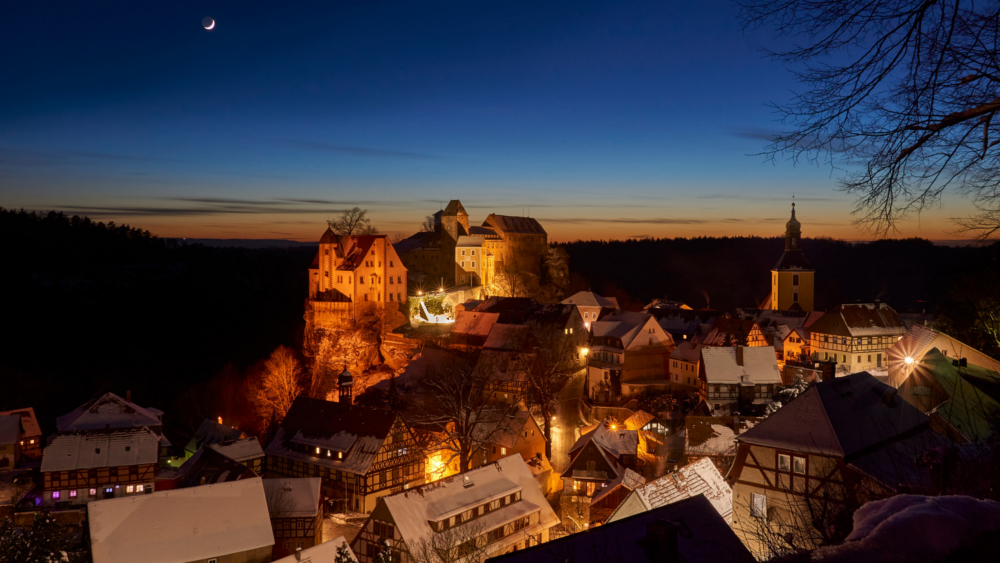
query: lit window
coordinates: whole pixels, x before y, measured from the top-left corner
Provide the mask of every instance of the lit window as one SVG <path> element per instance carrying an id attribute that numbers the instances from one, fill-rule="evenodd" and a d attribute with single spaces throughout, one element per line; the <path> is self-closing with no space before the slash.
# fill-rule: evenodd
<path id="1" fill-rule="evenodd" d="M 338 459 L 343 459 L 343 452 L 338 452 Z"/>
<path id="2" fill-rule="evenodd" d="M 129 494 L 131 494 L 135 492 L 135 489 L 133 485 L 128 485 L 126 488 L 126 492 Z"/>
<path id="3" fill-rule="evenodd" d="M 318 455 L 320 454 L 320 449 L 319 447 L 315 447 L 315 454 Z"/>
<path id="4" fill-rule="evenodd" d="M 89 489 L 89 495 L 92 497 L 96 497 L 97 495 L 97 490 L 96 488 L 93 488 Z"/>
<path id="5" fill-rule="evenodd" d="M 505 447 L 501 447 L 501 455 L 506 455 L 506 449 Z"/>
<path id="6" fill-rule="evenodd" d="M 36 440 L 32 439 L 30 441 L 29 439 L 29 444 L 34 444 Z"/>
<path id="7" fill-rule="evenodd" d="M 69 493 L 70 498 L 76 498 L 77 496 L 77 490 L 70 490 Z"/>
<path id="8" fill-rule="evenodd" d="M 55 499 L 59 499 L 61 496 L 61 492 L 59 491 L 53 491 L 52 494 L 52 498 Z"/>
<path id="9" fill-rule="evenodd" d="M 136 490 L 137 493 L 141 493 L 144 492 L 145 488 L 144 485 L 137 485 L 135 490 Z"/>

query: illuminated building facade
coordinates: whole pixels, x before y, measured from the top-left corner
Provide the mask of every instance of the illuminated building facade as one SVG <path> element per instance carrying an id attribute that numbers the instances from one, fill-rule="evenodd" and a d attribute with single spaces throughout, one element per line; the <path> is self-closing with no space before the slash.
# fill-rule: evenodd
<path id="1" fill-rule="evenodd" d="M 766 308 L 783 311 L 798 309 L 811 312 L 814 308 L 814 281 L 815 271 L 801 251 L 801 225 L 795 215 L 795 206 L 793 202 L 790 220 L 786 223 L 785 242 L 785 249 L 780 259 L 772 270 L 770 299 L 765 301 Z"/>

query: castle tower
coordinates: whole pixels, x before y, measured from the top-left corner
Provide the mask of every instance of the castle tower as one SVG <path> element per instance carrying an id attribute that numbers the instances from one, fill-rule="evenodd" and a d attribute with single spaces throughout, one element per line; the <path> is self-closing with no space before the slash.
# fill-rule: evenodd
<path id="1" fill-rule="evenodd" d="M 440 212 L 440 218 L 441 228 L 439 232 L 443 264 L 446 268 L 451 267 L 451 272 L 445 275 L 448 284 L 454 283 L 454 275 L 455 251 L 459 237 L 469 235 L 469 221 L 468 214 L 459 200 L 451 200 L 445 209 Z"/>
<path id="2" fill-rule="evenodd" d="M 770 310 L 783 310 L 800 309 L 811 312 L 814 308 L 814 279 L 815 271 L 805 257 L 801 250 L 801 225 L 795 215 L 795 205 L 793 202 L 790 220 L 786 223 L 785 240 L 785 249 L 780 259 L 772 270 L 772 276 Z"/>
<path id="3" fill-rule="evenodd" d="M 319 242 L 318 265 L 318 273 L 319 277 L 317 291 L 322 292 L 327 291 L 333 288 L 334 273 L 337 266 L 337 248 L 339 244 L 338 237 L 329 226 L 322 236 Z"/>
<path id="4" fill-rule="evenodd" d="M 345 365 L 344 369 L 338 377 L 338 388 L 339 396 L 338 398 L 339 402 L 345 402 L 348 404 L 352 404 L 353 377 Z"/>

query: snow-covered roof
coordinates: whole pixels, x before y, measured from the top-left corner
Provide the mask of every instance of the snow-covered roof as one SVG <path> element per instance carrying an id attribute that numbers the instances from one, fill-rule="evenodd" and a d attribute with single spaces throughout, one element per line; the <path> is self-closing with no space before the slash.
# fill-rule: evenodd
<path id="1" fill-rule="evenodd" d="M 477 533 L 504 525 L 516 519 L 536 512 L 540 514 L 539 523 L 523 530 L 527 534 L 536 534 L 559 523 L 558 519 L 521 456 L 514 453 L 495 462 L 461 474 L 445 478 L 419 487 L 383 497 L 378 500 L 390 513 L 400 535 L 410 548 L 415 547 L 435 534 L 429 523 L 442 520 L 461 513 L 469 509 L 519 491 L 521 495 L 521 500 L 492 511 L 454 529 L 460 532 L 464 526 L 473 526 Z"/>
<path id="2" fill-rule="evenodd" d="M 274 540 L 261 479 L 248 479 L 234 482 L 163 491 L 148 494 L 90 502 L 87 507 L 93 563 L 171 563 L 199 561 L 271 546 Z"/>
<path id="3" fill-rule="evenodd" d="M 623 424 L 613 429 L 603 424 L 599 424 L 592 430 L 582 435 L 571 448 L 569 452 L 575 452 L 581 449 L 588 443 L 592 441 L 605 451 L 611 453 L 616 459 L 622 455 L 637 455 L 639 441 L 637 431 L 627 429 Z"/>
<path id="4" fill-rule="evenodd" d="M 500 322 L 493 324 L 485 341 L 483 346 L 484 348 L 501 350 L 518 350 L 524 342 L 529 332 L 529 327 L 525 325 L 504 324 Z"/>
<path id="5" fill-rule="evenodd" d="M 525 549 L 501 555 L 491 560 L 495 563 L 525 563 L 546 562 L 601 563 L 616 561 L 635 563 L 675 559 L 687 563 L 754 563 L 754 558 L 733 531 L 704 496 L 697 496 L 600 526 L 593 527 L 584 532 L 571 534 Z M 648 551 L 658 540 L 649 533 L 657 527 L 677 529 L 676 554 L 660 551 L 658 559 Z"/>
<path id="6" fill-rule="evenodd" d="M 232 442 L 223 442 L 208 445 L 208 447 L 231 459 L 241 462 L 257 458 L 263 457 L 264 453 L 256 436 L 243 439 Z"/>
<path id="7" fill-rule="evenodd" d="M 41 429 L 32 406 L 25 408 L 17 409 L 6 411 L 0 411 L 0 416 L 17 414 L 16 415 L 20 416 L 23 430 L 23 436 L 27 438 L 38 437 L 42 435 Z"/>
<path id="8" fill-rule="evenodd" d="M 452 334 L 464 334 L 487 337 L 494 324 L 497 323 L 500 317 L 499 313 L 493 313 L 473 311 L 459 311 L 451 328 Z"/>
<path id="9" fill-rule="evenodd" d="M 607 298 L 590 291 L 581 291 L 565 299 L 561 303 L 563 304 L 587 307 L 604 307 L 618 309 L 619 307 L 616 298 Z"/>
<path id="10" fill-rule="evenodd" d="M 245 434 L 241 431 L 232 427 L 218 422 L 214 420 L 204 419 L 197 430 L 192 440 L 193 443 L 188 446 L 192 451 L 204 445 L 230 440 L 238 440 L 244 438 Z"/>
<path id="11" fill-rule="evenodd" d="M 741 417 L 737 421 L 732 417 L 704 417 L 688 416 L 685 420 L 684 447 L 685 453 L 689 455 L 724 456 L 735 455 L 736 447 L 735 441 L 737 436 L 755 426 L 759 419 L 755 418 Z M 739 430 L 734 430 L 735 425 Z"/>
<path id="12" fill-rule="evenodd" d="M 682 340 L 671 353 L 671 358 L 695 363 L 699 361 L 702 345 L 693 340 Z"/>
<path id="13" fill-rule="evenodd" d="M 836 307 L 831 313 L 841 318 L 850 334 L 855 337 L 866 336 L 901 335 L 906 331 L 906 327 L 895 311 L 885 303 L 867 303 L 865 304 L 847 304 Z"/>
<path id="14" fill-rule="evenodd" d="M 41 472 L 62 471 L 108 467 L 117 467 L 157 463 L 158 459 L 159 444 L 156 434 L 146 427 L 124 429 L 61 433 L 55 436 L 51 442 L 44 450 L 41 468 Z"/>
<path id="15" fill-rule="evenodd" d="M 641 501 L 647 510 L 666 505 L 701 494 L 707 498 L 727 523 L 732 524 L 732 512 L 733 494 L 731 489 L 712 461 L 707 457 L 634 489 L 634 493 Z"/>
<path id="16" fill-rule="evenodd" d="M 227 457 L 211 449 L 203 447 L 198 450 L 177 469 L 177 481 L 180 487 L 187 487 L 226 482 L 249 478 L 256 478 L 257 474 L 240 462 Z"/>
<path id="17" fill-rule="evenodd" d="M 355 562 L 357 558 L 343 535 L 335 538 L 309 548 L 304 549 L 299 553 L 298 557 L 294 554 L 288 556 L 284 558 L 276 560 L 272 563 L 336 563 L 337 550 L 342 546 L 346 547 L 348 553 Z"/>
<path id="18" fill-rule="evenodd" d="M 390 412 L 366 407 L 300 396 L 294 402 L 272 441 L 266 448 L 266 453 L 291 459 L 303 461 L 359 475 L 367 473 L 375 459 L 377 453 L 388 435 L 397 416 Z M 295 444 L 308 447 L 317 447 L 345 453 L 342 460 L 336 456 L 324 457 L 313 456 L 293 449 Z"/>
<path id="19" fill-rule="evenodd" d="M 764 384 L 781 384 L 781 378 L 773 346 L 747 347 L 741 347 L 743 359 L 741 366 L 737 362 L 737 355 L 738 349 L 734 347 L 705 347 L 701 349 L 702 364 L 708 384 L 737 384 L 741 383 Z"/>
<path id="20" fill-rule="evenodd" d="M 318 476 L 307 478 L 286 478 L 264 479 L 263 483 L 269 511 L 273 518 L 308 517 L 314 517 L 318 514 L 321 494 L 321 480 Z"/>
<path id="21" fill-rule="evenodd" d="M 21 429 L 22 431 L 21 419 L 19 415 L 0 415 L 0 444 L 16 444 L 21 438 Z"/>
<path id="22" fill-rule="evenodd" d="M 161 427 L 162 423 L 159 417 L 163 413 L 157 409 L 141 407 L 110 392 L 85 404 L 73 411 L 56 419 L 57 427 L 60 432 L 80 430 L 91 430 L 111 428 L 150 427 Z"/>

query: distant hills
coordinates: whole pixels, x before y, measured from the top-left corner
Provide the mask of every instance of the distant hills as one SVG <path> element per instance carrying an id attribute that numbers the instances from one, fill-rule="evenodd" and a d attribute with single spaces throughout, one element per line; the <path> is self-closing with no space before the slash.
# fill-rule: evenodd
<path id="1" fill-rule="evenodd" d="M 309 242 L 302 242 L 283 239 L 224 239 L 202 238 L 175 238 L 166 240 L 172 240 L 179 244 L 184 244 L 189 245 L 200 244 L 206 246 L 220 248 L 281 248 L 316 247 L 319 241 Z"/>

